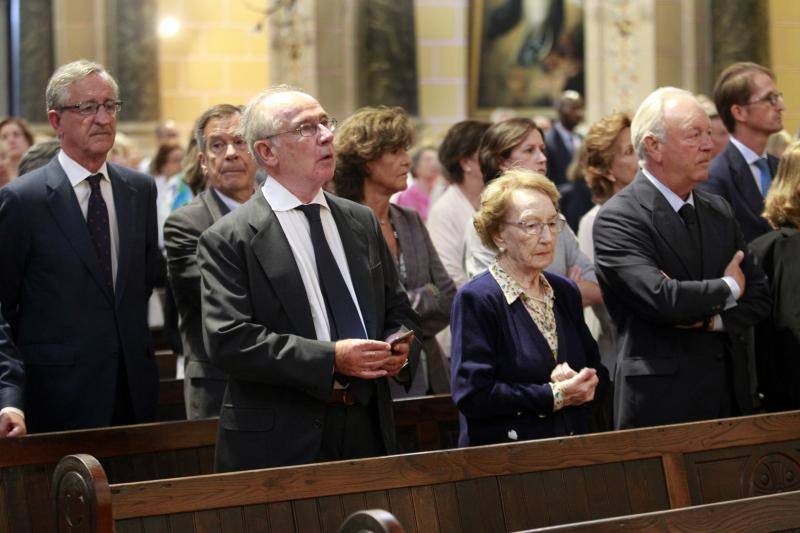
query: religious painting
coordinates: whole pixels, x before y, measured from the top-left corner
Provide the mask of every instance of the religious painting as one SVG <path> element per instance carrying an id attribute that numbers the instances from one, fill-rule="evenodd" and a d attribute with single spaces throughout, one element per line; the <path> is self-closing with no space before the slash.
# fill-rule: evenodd
<path id="1" fill-rule="evenodd" d="M 470 0 L 470 80 L 469 91 L 471 116 L 485 116 L 498 107 L 506 107 L 528 112 L 551 107 L 558 94 L 569 89 L 584 93 L 584 42 L 583 31 L 584 7 L 583 0 Z"/>

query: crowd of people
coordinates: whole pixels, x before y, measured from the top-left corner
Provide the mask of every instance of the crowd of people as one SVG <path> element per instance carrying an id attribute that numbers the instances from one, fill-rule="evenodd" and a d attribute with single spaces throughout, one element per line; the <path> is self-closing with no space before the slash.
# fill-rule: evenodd
<path id="1" fill-rule="evenodd" d="M 800 286 L 800 143 L 782 142 L 784 99 L 769 68 L 740 62 L 722 71 L 711 99 L 672 87 L 657 88 L 633 113 L 613 112 L 585 128 L 582 96 L 569 90 L 556 100 L 556 121 L 511 116 L 493 123 L 467 119 L 452 126 L 438 145 L 417 138 L 414 122 L 401 107 L 362 107 L 339 123 L 311 94 L 284 85 L 268 88 L 245 105 L 218 103 L 200 114 L 185 146 L 171 124 L 160 126 L 154 156 L 141 161 L 129 139 L 115 132 L 120 103 L 117 82 L 101 65 L 83 59 L 58 68 L 45 91 L 48 119 L 57 139 L 37 143 L 24 119 L 9 117 L 0 126 L 0 437 L 152 421 L 158 401 L 158 377 L 148 325 L 148 300 L 154 287 L 166 287 L 165 324 L 179 333 L 172 345 L 185 356 L 184 379 L 187 419 L 219 417 L 215 469 L 226 471 L 381 455 L 395 452 L 391 398 L 450 392 L 460 415 L 459 446 L 471 446 L 800 408 L 800 314 L 794 294 Z"/>

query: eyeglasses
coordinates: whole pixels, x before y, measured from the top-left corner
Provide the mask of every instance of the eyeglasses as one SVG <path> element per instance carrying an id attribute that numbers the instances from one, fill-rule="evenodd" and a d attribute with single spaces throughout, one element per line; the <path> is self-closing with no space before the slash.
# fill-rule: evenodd
<path id="1" fill-rule="evenodd" d="M 102 103 L 91 101 L 81 102 L 77 104 L 60 106 L 59 111 L 71 110 L 76 112 L 80 115 L 86 117 L 95 115 L 102 106 L 108 115 L 114 116 L 119 112 L 122 106 L 123 102 L 119 100 L 106 100 Z"/>
<path id="2" fill-rule="evenodd" d="M 744 105 L 748 105 L 760 103 L 768 103 L 774 107 L 776 107 L 784 102 L 783 96 L 783 92 L 773 92 L 755 100 L 749 102 Z"/>
<path id="3" fill-rule="evenodd" d="M 338 123 L 338 121 L 334 118 L 325 118 L 316 123 L 305 123 L 296 128 L 275 133 L 264 137 L 264 139 L 268 139 L 280 135 L 287 133 L 296 133 L 303 137 L 312 137 L 316 136 L 319 130 L 319 126 L 326 128 L 329 132 L 334 132 Z"/>
<path id="4" fill-rule="evenodd" d="M 247 142 L 241 138 L 235 138 L 235 139 L 228 141 L 221 139 L 213 139 L 208 143 L 207 147 L 209 151 L 216 155 L 221 155 L 226 153 L 228 149 L 228 146 L 233 146 L 234 150 L 241 153 L 248 152 L 248 147 Z"/>
<path id="5" fill-rule="evenodd" d="M 563 229 L 566 222 L 563 218 L 559 217 L 547 222 L 529 221 L 531 222 L 521 221 L 513 222 L 509 221 L 505 221 L 504 224 L 516 226 L 523 230 L 528 236 L 537 236 L 542 234 L 544 228 L 547 227 L 551 234 L 557 234 Z"/>

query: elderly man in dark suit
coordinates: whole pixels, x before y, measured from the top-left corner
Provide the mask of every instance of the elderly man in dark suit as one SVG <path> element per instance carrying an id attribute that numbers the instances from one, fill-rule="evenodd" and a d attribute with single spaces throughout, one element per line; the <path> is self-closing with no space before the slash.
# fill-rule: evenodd
<path id="1" fill-rule="evenodd" d="M 221 410 L 215 465 L 218 471 L 240 470 L 379 455 L 394 452 L 395 443 L 388 376 L 407 380 L 414 374 L 419 350 L 410 350 L 410 338 L 391 344 L 383 340 L 403 326 L 418 330 L 416 317 L 410 306 L 377 221 L 369 208 L 325 193 L 321 186 L 332 178 L 334 169 L 333 130 L 337 124 L 311 95 L 283 87 L 265 91 L 249 104 L 243 116 L 243 132 L 251 151 L 268 175 L 263 187 L 245 205 L 218 221 L 201 236 L 198 251 L 206 346 L 211 361 L 230 376 Z"/>
<path id="2" fill-rule="evenodd" d="M 179 327 L 187 360 L 185 368 L 184 389 L 187 418 L 191 420 L 218 416 L 227 379 L 226 374 L 210 363 L 203 343 L 201 317 L 200 276 L 196 256 L 197 245 L 201 234 L 215 222 L 247 201 L 254 193 L 256 164 L 247 148 L 247 144 L 238 132 L 242 108 L 228 104 L 219 104 L 207 109 L 194 125 L 201 167 L 208 188 L 194 198 L 192 202 L 172 213 L 166 220 L 164 234 L 171 288 L 174 294 L 180 318 Z"/>
<path id="3" fill-rule="evenodd" d="M 748 343 L 744 342 L 744 331 L 769 314 L 770 302 L 766 278 L 751 257 L 729 205 L 719 197 L 698 191 L 695 187 L 706 179 L 712 146 L 709 119 L 692 94 L 677 88 L 660 88 L 645 99 L 632 121 L 632 139 L 642 167 L 634 182 L 603 205 L 594 225 L 595 257 L 603 296 L 620 334 L 613 417 L 618 428 L 685 422 L 748 413 L 753 406 L 748 365 Z"/>
<path id="4" fill-rule="evenodd" d="M 766 152 L 767 139 L 772 134 L 782 130 L 783 95 L 777 90 L 774 72 L 756 63 L 735 63 L 724 70 L 717 81 L 714 92 L 715 105 L 731 137 L 726 147 L 712 162 L 709 169 L 709 179 L 701 186 L 704 190 L 720 195 L 730 203 L 747 242 L 770 231 L 770 226 L 762 215 L 764 208 L 764 198 L 777 171 L 778 159 Z"/>
<path id="5" fill-rule="evenodd" d="M 34 432 L 74 429 L 154 420 L 158 397 L 158 376 L 147 320 L 147 302 L 153 286 L 163 281 L 164 267 L 157 245 L 156 218 L 156 187 L 152 178 L 105 162 L 115 138 L 116 117 L 121 105 L 116 82 L 99 64 L 81 60 L 60 67 L 52 76 L 46 90 L 48 118 L 61 143 L 61 150 L 51 162 L 0 190 L 0 259 L 0 302 L 24 362 L 25 382 L 24 408 L 28 430 Z"/>
<path id="6" fill-rule="evenodd" d="M 556 110 L 558 119 L 546 133 L 544 139 L 546 147 L 547 163 L 547 175 L 558 187 L 567 182 L 567 169 L 578 151 L 582 142 L 582 138 L 574 129 L 582 122 L 584 115 L 584 106 L 582 97 L 575 91 L 567 90 L 556 101 Z"/>

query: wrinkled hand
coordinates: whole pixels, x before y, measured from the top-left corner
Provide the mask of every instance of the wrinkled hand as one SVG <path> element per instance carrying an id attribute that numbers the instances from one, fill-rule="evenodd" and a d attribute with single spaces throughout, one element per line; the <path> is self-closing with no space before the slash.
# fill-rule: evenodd
<path id="1" fill-rule="evenodd" d="M 582 271 L 581 267 L 577 265 L 574 265 L 568 269 L 567 273 L 567 277 L 577 283 L 583 280 Z"/>
<path id="2" fill-rule="evenodd" d="M 724 270 L 724 276 L 731 276 L 736 282 L 740 288 L 739 299 L 745 294 L 745 277 L 740 265 L 744 257 L 744 252 L 740 250 L 735 253 L 735 254 Z"/>
<path id="3" fill-rule="evenodd" d="M 382 368 L 387 371 L 387 376 L 396 376 L 407 363 L 411 342 L 413 342 L 414 337 L 413 334 L 410 338 L 403 342 L 398 342 L 391 346 L 391 355 L 388 361 Z"/>
<path id="4" fill-rule="evenodd" d="M 25 435 L 27 431 L 24 419 L 25 418 L 14 412 L 7 412 L 0 415 L 0 438 L 5 437 L 16 437 Z"/>
<path id="5" fill-rule="evenodd" d="M 560 388 L 564 401 L 564 406 L 575 405 L 580 405 L 589 402 L 593 400 L 596 388 L 599 382 L 595 369 L 586 367 L 578 373 L 565 381 L 560 383 Z"/>
<path id="6" fill-rule="evenodd" d="M 366 379 L 374 379 L 388 375 L 384 367 L 391 357 L 390 346 L 387 342 L 367 339 L 344 339 L 335 342 L 335 353 L 334 370 L 341 374 Z"/>
<path id="7" fill-rule="evenodd" d="M 577 374 L 569 365 L 569 364 L 565 362 L 557 365 L 551 373 L 550 378 L 551 382 L 557 383 L 571 378 Z"/>

